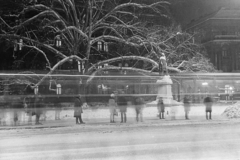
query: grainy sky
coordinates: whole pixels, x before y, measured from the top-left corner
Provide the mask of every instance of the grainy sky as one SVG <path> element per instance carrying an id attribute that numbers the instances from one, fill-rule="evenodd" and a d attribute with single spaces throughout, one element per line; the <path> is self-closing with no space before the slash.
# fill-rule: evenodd
<path id="1" fill-rule="evenodd" d="M 218 10 L 219 8 L 223 7 L 240 8 L 240 0 L 170 0 L 172 4 L 172 8 L 174 16 L 175 18 L 176 16 L 176 21 L 181 23 L 184 25 L 188 23 L 193 19 L 197 19 L 200 17 Z"/>

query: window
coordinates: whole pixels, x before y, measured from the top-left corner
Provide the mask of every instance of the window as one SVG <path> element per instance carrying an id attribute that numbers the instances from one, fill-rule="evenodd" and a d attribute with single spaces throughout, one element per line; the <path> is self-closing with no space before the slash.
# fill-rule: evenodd
<path id="1" fill-rule="evenodd" d="M 103 51 L 108 52 L 108 43 L 104 42 L 100 42 L 100 41 L 96 44 L 98 44 L 98 49 L 99 51 Z"/>
<path id="2" fill-rule="evenodd" d="M 99 41 L 97 44 L 98 44 L 98 50 L 101 51 L 102 51 L 102 43 L 104 43 Z"/>
<path id="3" fill-rule="evenodd" d="M 104 51 L 107 52 L 108 52 L 108 43 L 104 43 Z"/>
<path id="4" fill-rule="evenodd" d="M 228 50 L 224 49 L 222 51 L 222 57 L 227 57 L 227 51 Z"/>

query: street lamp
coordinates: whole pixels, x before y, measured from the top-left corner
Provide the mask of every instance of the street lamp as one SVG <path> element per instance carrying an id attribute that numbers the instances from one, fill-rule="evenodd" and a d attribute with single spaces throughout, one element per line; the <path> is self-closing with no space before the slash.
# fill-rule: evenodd
<path id="1" fill-rule="evenodd" d="M 82 73 L 86 72 L 85 71 L 85 67 L 83 66 L 85 66 L 85 62 L 83 61 L 78 61 L 78 71 Z"/>
<path id="2" fill-rule="evenodd" d="M 202 85 L 204 86 L 208 86 L 208 83 L 207 82 L 203 82 Z"/>
<path id="3" fill-rule="evenodd" d="M 18 43 L 17 45 L 17 40 L 14 40 L 14 51 L 17 51 Z"/>
<path id="4" fill-rule="evenodd" d="M 207 92 L 208 83 L 207 82 L 203 82 L 202 85 L 205 89 L 205 95 Z"/>
<path id="5" fill-rule="evenodd" d="M 61 94 L 61 84 L 58 84 L 56 85 L 57 89 L 56 91 L 58 96 L 59 95 Z"/>
<path id="6" fill-rule="evenodd" d="M 39 89 L 37 85 L 34 89 L 34 94 L 37 95 L 39 90 Z"/>
<path id="7" fill-rule="evenodd" d="M 233 101 L 233 94 L 234 90 L 233 92 L 234 88 L 230 86 L 229 89 L 229 100 L 231 100 L 232 99 L 232 103 Z M 231 98 L 230 98 L 230 97 L 231 97 Z"/>
<path id="8" fill-rule="evenodd" d="M 61 47 L 61 43 L 62 44 L 60 35 L 57 35 L 55 39 L 56 41 L 56 45 L 57 47 Z"/>
<path id="9" fill-rule="evenodd" d="M 19 50 L 22 50 L 23 44 L 23 40 L 21 38 L 19 41 Z"/>
<path id="10" fill-rule="evenodd" d="M 128 63 L 125 63 L 125 67 L 128 67 Z M 124 72 L 125 76 L 127 73 L 126 69 Z"/>
<path id="11" fill-rule="evenodd" d="M 105 65 L 104 63 L 104 68 L 107 67 L 108 67 L 108 63 L 106 63 Z M 105 74 L 108 74 L 108 71 L 104 71 Z"/>

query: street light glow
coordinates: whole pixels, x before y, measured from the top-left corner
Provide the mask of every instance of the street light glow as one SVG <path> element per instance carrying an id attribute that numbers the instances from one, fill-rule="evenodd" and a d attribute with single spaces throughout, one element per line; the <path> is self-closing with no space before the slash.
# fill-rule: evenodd
<path id="1" fill-rule="evenodd" d="M 203 82 L 202 84 L 203 86 L 207 86 L 209 84 L 207 82 Z"/>

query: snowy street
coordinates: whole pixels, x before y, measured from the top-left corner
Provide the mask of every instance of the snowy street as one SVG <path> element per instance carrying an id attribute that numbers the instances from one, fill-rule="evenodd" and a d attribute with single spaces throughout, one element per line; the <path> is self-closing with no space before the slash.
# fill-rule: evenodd
<path id="1" fill-rule="evenodd" d="M 193 160 L 191 159 L 206 160 L 233 160 L 231 159 L 237 160 L 240 156 L 239 147 L 240 149 L 240 124 L 237 120 L 233 121 L 213 123 L 214 120 L 204 124 L 196 124 L 182 125 L 177 123 L 170 125 L 161 125 L 165 122 L 150 124 L 150 123 L 142 125 L 137 123 L 133 124 L 121 124 L 117 123 L 112 125 L 108 124 L 84 125 L 76 125 L 68 127 L 53 128 L 25 129 L 1 130 L 0 133 L 1 137 L 0 144 L 0 160 L 16 160 L 14 159 L 25 160 L 50 160 L 81 159 L 125 159 L 133 160 L 146 159 Z"/>

